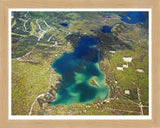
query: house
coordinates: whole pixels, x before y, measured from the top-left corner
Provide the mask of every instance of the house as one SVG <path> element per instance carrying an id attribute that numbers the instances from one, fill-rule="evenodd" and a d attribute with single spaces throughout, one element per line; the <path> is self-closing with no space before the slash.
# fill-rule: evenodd
<path id="1" fill-rule="evenodd" d="M 127 65 L 123 64 L 123 68 L 128 68 L 128 63 Z"/>
<path id="2" fill-rule="evenodd" d="M 108 51 L 113 54 L 117 51 Z"/>
<path id="3" fill-rule="evenodd" d="M 142 73 L 145 71 L 142 69 L 138 69 L 135 71 Z"/>
<path id="4" fill-rule="evenodd" d="M 125 90 L 125 94 L 129 95 L 130 94 L 130 90 Z"/>
<path id="5" fill-rule="evenodd" d="M 117 70 L 119 70 L 123 71 L 123 67 L 117 67 Z"/>
<path id="6" fill-rule="evenodd" d="M 132 57 L 123 57 L 123 60 L 126 62 L 131 62 L 132 61 Z"/>

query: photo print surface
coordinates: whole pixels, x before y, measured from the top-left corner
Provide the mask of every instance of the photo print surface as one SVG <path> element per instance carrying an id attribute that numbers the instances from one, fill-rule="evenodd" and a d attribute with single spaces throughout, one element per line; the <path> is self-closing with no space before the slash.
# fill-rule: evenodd
<path id="1" fill-rule="evenodd" d="M 27 10 L 13 10 L 10 17 L 11 23 L 11 59 L 11 116 L 21 115 L 30 116 L 35 115 L 39 116 L 56 115 L 93 115 L 103 115 L 107 116 L 114 115 L 118 116 L 137 115 L 145 116 L 149 115 L 149 45 L 149 11 L 137 11 L 133 10 L 125 11 L 58 11 L 35 11 L 25 9 Z"/>

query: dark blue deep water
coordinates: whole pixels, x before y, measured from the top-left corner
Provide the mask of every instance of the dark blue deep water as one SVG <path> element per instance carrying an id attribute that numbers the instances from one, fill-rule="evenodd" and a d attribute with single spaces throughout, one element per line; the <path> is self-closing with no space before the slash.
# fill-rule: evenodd
<path id="1" fill-rule="evenodd" d="M 146 18 L 144 12 L 128 12 L 127 15 L 118 15 L 121 17 L 121 21 L 124 21 L 125 23 L 132 24 L 141 23 L 146 21 Z"/>
<path id="2" fill-rule="evenodd" d="M 60 25 L 64 27 L 68 27 L 68 24 L 66 23 L 60 23 Z"/>
<path id="3" fill-rule="evenodd" d="M 111 33 L 112 28 L 117 24 L 120 24 L 124 22 L 128 24 L 132 24 L 141 23 L 145 22 L 147 20 L 145 16 L 144 12 L 128 12 L 127 15 L 118 15 L 121 17 L 121 21 L 124 21 L 122 22 L 115 23 L 113 26 L 106 26 L 108 25 L 104 26 L 103 27 L 101 30 L 101 32 L 106 33 Z"/>
<path id="4" fill-rule="evenodd" d="M 112 26 L 103 26 L 104 27 L 100 30 L 104 33 L 111 33 Z"/>

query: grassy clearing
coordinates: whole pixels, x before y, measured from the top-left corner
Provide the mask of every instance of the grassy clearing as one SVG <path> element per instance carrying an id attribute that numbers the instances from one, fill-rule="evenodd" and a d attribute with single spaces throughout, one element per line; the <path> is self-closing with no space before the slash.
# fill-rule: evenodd
<path id="1" fill-rule="evenodd" d="M 31 105 L 34 100 L 38 95 L 47 91 L 48 81 L 50 71 L 46 70 L 45 66 L 41 65 L 34 65 L 27 63 L 19 62 L 12 60 L 12 99 L 12 114 L 15 115 L 25 115 L 29 113 L 29 110 Z"/>

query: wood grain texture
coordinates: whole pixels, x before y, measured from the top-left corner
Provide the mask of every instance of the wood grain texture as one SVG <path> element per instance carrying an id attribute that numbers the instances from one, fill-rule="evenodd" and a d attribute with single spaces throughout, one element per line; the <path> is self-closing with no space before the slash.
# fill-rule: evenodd
<path id="1" fill-rule="evenodd" d="M 160 45 L 160 0 L 102 0 L 87 0 L 89 1 L 83 0 L 0 0 L 0 102 L 0 128 L 44 128 L 42 127 L 49 128 L 93 128 L 98 127 L 107 128 L 105 127 L 112 128 L 122 128 L 126 127 L 135 128 L 159 128 L 160 126 L 160 81 L 160 49 L 159 51 Z M 152 95 L 152 120 L 80 120 L 82 121 L 74 120 L 44 120 L 8 120 L 8 9 L 11 8 L 151 8 L 152 10 Z"/>

